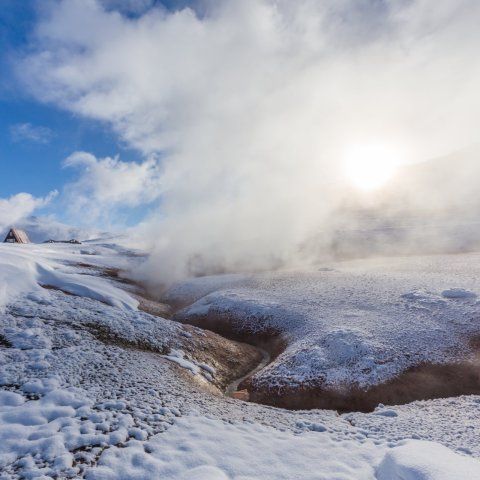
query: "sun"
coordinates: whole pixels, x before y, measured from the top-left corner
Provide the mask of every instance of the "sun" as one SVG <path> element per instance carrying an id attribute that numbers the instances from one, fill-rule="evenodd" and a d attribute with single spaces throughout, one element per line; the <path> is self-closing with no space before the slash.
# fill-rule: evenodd
<path id="1" fill-rule="evenodd" d="M 344 163 L 344 172 L 350 183 L 357 188 L 365 191 L 369 191 L 377 189 L 385 185 L 395 174 L 399 161 L 398 155 L 397 151 L 393 148 L 382 145 L 358 145 L 348 149 L 345 154 Z"/>

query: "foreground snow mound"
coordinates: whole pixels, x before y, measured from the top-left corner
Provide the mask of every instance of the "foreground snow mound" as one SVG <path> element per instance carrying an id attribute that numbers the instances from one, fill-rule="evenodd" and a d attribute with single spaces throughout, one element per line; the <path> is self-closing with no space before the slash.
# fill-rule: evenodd
<path id="1" fill-rule="evenodd" d="M 165 433 L 152 437 L 148 443 L 130 442 L 127 448 L 111 447 L 100 457 L 97 468 L 89 472 L 88 480 L 141 480 L 146 479 L 183 480 L 293 480 L 322 479 L 357 480 L 480 480 L 480 462 L 457 454 L 443 446 L 432 442 L 410 441 L 401 446 L 390 449 L 376 446 L 372 441 L 335 441 L 322 429 L 295 434 L 253 424 L 233 424 L 200 417 L 184 417 Z"/>
<path id="2" fill-rule="evenodd" d="M 393 439 L 400 441 L 408 438 L 432 441 L 443 444 L 460 453 L 480 457 L 480 396 L 470 395 L 451 398 L 441 398 L 433 400 L 422 400 L 403 405 L 389 406 L 379 405 L 374 412 L 369 413 L 353 412 L 341 415 L 352 425 L 360 430 L 369 432 L 369 438 L 377 442 L 389 442 Z"/>
<path id="3" fill-rule="evenodd" d="M 307 480 L 320 479 L 359 480 L 375 480 L 375 466 L 380 460 L 385 450 L 377 447 L 372 442 L 334 441 L 326 433 L 310 432 L 295 435 L 290 432 L 283 432 L 256 424 L 241 423 L 233 424 L 201 417 L 184 417 L 166 432 L 153 438 L 147 443 L 131 442 L 128 448 L 111 448 L 100 457 L 97 468 L 86 477 L 90 480 L 142 480 L 151 479 L 174 480 Z"/>
<path id="4" fill-rule="evenodd" d="M 334 389 L 350 387 L 365 389 L 387 382 L 413 367 L 425 364 L 450 364 L 473 361 L 475 353 L 473 340 L 480 332 L 480 301 L 476 298 L 480 291 L 480 254 L 467 254 L 377 259 L 340 262 L 315 270 L 273 272 L 240 277 L 222 276 L 193 279 L 173 287 L 164 297 L 170 302 L 180 305 L 182 296 L 192 299 L 192 303 L 177 314 L 178 320 L 216 330 L 255 335 L 270 333 L 283 336 L 287 343 L 285 351 L 268 367 L 254 376 L 253 385 L 259 388 L 283 389 L 324 386 Z"/>
<path id="5" fill-rule="evenodd" d="M 388 452 L 378 468 L 377 475 L 377 480 L 480 480 L 480 462 L 457 454 L 442 445 L 431 442 L 412 441 L 393 449 Z"/>

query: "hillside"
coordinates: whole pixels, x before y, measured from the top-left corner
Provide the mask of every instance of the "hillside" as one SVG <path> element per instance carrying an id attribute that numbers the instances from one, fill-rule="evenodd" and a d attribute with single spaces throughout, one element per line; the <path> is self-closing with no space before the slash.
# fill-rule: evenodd
<path id="1" fill-rule="evenodd" d="M 331 410 L 287 411 L 224 397 L 222 390 L 230 380 L 252 369 L 256 349 L 201 329 L 186 325 L 137 309 L 149 304 L 141 289 L 125 279 L 121 272 L 142 259 L 112 244 L 91 242 L 88 247 L 65 245 L 0 245 L 0 268 L 3 290 L 0 318 L 0 465 L 5 478 L 170 479 L 242 479 L 246 478 L 287 479 L 337 478 L 347 480 L 402 480 L 406 475 L 415 480 L 480 478 L 480 462 L 471 458 L 480 455 L 479 420 L 480 397 L 475 395 L 413 403 L 404 407 L 378 407 L 370 414 L 350 413 L 342 416 Z M 206 279 L 206 285 L 199 279 L 200 297 L 219 289 L 218 279 Z M 284 296 L 285 291 L 264 282 L 258 293 Z M 176 289 L 179 302 L 192 302 L 190 285 Z M 461 295 L 452 311 L 468 313 L 471 305 Z M 344 344 L 352 335 L 336 335 L 337 345 Z M 347 298 L 342 294 L 335 296 L 340 303 Z M 237 287 L 245 279 L 237 276 Z M 220 292 L 209 299 L 223 298 Z M 425 309 L 425 302 L 413 308 Z"/>

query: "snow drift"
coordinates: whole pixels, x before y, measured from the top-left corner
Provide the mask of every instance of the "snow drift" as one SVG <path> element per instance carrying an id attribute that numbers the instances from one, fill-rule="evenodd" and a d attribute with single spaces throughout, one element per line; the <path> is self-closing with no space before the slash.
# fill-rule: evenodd
<path id="1" fill-rule="evenodd" d="M 92 262 L 92 253 L 96 258 L 93 262 L 100 265 L 104 264 L 105 260 L 101 253 L 112 251 L 101 246 L 95 246 L 89 250 L 79 248 L 63 248 L 52 249 L 50 245 L 34 245 L 0 244 L 0 309 L 16 298 L 33 293 L 44 294 L 44 287 L 56 288 L 68 293 L 95 299 L 111 305 L 135 310 L 139 302 L 122 290 L 97 277 L 87 276 L 72 272 L 67 263 L 82 263 L 82 256 L 87 255 L 88 261 Z M 125 259 L 118 259 L 119 264 L 126 264 Z"/>

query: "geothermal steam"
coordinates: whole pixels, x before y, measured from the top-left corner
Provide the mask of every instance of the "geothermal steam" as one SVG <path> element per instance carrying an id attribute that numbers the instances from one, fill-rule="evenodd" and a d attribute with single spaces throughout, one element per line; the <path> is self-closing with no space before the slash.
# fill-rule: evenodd
<path id="1" fill-rule="evenodd" d="M 265 0 L 196 2 L 193 7 L 171 12 L 156 6 L 128 16 L 93 0 L 54 1 L 41 15 L 35 34 L 35 46 L 18 66 L 21 78 L 38 98 L 111 125 L 124 142 L 142 152 L 149 167 L 139 170 L 153 173 L 160 204 L 141 225 L 141 236 L 153 253 L 144 273 L 159 282 L 201 272 L 272 267 L 311 261 L 331 249 L 333 236 L 339 227 L 360 221 L 352 213 L 364 200 L 346 182 L 342 171 L 343 153 L 353 145 L 380 143 L 401 152 L 401 161 L 406 164 L 448 154 L 476 142 L 480 113 L 478 49 L 480 45 L 480 3 L 475 0 L 359 0 L 312 1 Z M 379 194 L 368 199 L 369 208 L 391 220 L 406 204 L 411 211 L 426 211 L 432 195 L 395 187 L 394 200 Z M 95 185 L 82 195 L 82 177 L 74 187 L 83 208 L 102 209 L 102 199 L 112 197 L 101 192 L 112 182 L 92 179 L 85 165 L 85 173 Z M 135 189 L 125 179 L 129 205 L 138 205 L 133 197 L 144 198 L 144 183 L 135 179 Z M 443 190 L 443 195 L 435 195 L 435 211 L 447 209 L 450 191 Z M 121 161 L 110 162 L 113 177 Z M 151 175 L 143 181 L 152 189 Z"/>

